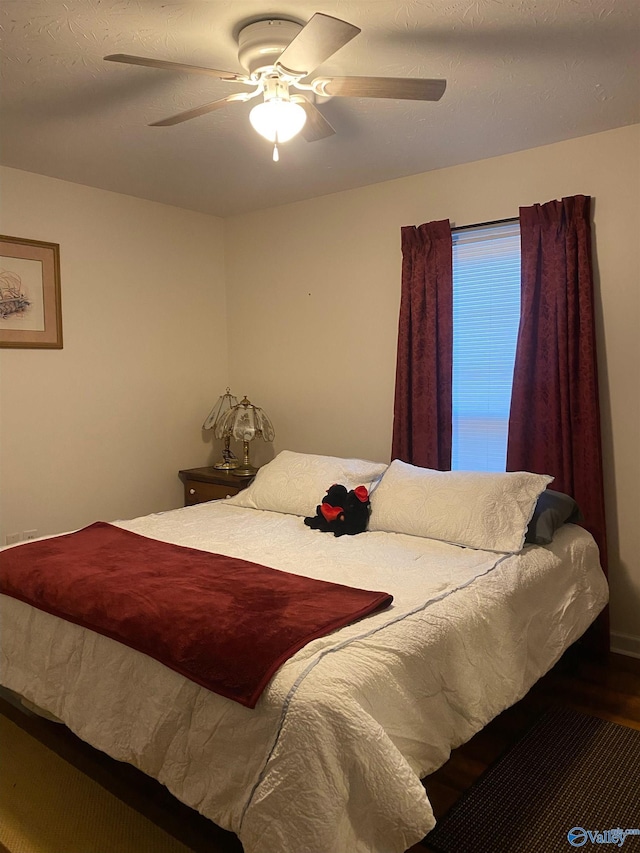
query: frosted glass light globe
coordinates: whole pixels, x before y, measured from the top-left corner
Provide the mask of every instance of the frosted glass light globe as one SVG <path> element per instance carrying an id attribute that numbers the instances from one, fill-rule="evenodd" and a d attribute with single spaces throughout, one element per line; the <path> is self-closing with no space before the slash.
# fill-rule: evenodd
<path id="1" fill-rule="evenodd" d="M 255 106 L 250 113 L 250 122 L 258 133 L 271 142 L 285 142 L 291 139 L 301 131 L 306 121 L 306 114 L 304 108 L 298 103 L 278 98 L 273 98 Z"/>

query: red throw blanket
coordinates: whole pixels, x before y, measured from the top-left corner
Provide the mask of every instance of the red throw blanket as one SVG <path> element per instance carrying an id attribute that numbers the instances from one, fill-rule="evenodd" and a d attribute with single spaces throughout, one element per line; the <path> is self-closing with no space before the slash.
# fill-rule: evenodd
<path id="1" fill-rule="evenodd" d="M 0 591 L 52 614 L 112 638 L 146 654 L 210 690 L 253 709 L 263 689 L 281 664 L 307 643 L 391 604 L 391 594 L 367 591 L 295 575 L 239 559 L 158 541 L 99 521 L 80 531 L 11 548 L 0 553 Z"/>

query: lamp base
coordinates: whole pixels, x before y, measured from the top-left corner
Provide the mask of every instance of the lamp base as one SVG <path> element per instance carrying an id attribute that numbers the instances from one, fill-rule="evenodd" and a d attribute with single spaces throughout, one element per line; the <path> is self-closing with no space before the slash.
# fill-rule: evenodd
<path id="1" fill-rule="evenodd" d="M 250 477 L 254 476 L 257 472 L 257 468 L 251 465 L 242 465 L 232 471 L 233 476 L 240 477 Z"/>
<path id="2" fill-rule="evenodd" d="M 217 463 L 211 466 L 218 470 L 233 470 L 239 467 L 239 460 L 234 459 L 227 461 L 222 461 Z"/>
<path id="3" fill-rule="evenodd" d="M 252 477 L 256 474 L 258 469 L 250 463 L 249 456 L 249 440 L 243 439 L 243 460 L 242 465 L 232 471 L 233 476 L 242 477 Z"/>

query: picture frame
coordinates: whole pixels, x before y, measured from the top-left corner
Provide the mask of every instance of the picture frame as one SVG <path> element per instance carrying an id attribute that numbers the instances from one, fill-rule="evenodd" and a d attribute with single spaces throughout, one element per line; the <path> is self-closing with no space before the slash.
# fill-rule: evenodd
<path id="1" fill-rule="evenodd" d="M 54 348 L 59 349 L 63 348 L 59 244 L 0 235 L 0 347 L 31 348 Z"/>

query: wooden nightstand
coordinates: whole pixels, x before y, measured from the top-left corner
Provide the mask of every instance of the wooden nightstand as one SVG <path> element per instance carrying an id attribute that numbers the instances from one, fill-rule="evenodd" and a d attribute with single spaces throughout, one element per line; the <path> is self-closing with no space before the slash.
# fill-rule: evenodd
<path id="1" fill-rule="evenodd" d="M 184 485 L 185 507 L 202 502 L 229 497 L 246 488 L 252 481 L 253 477 L 236 477 L 226 471 L 217 469 L 213 467 L 202 467 L 179 471 L 179 475 Z"/>

